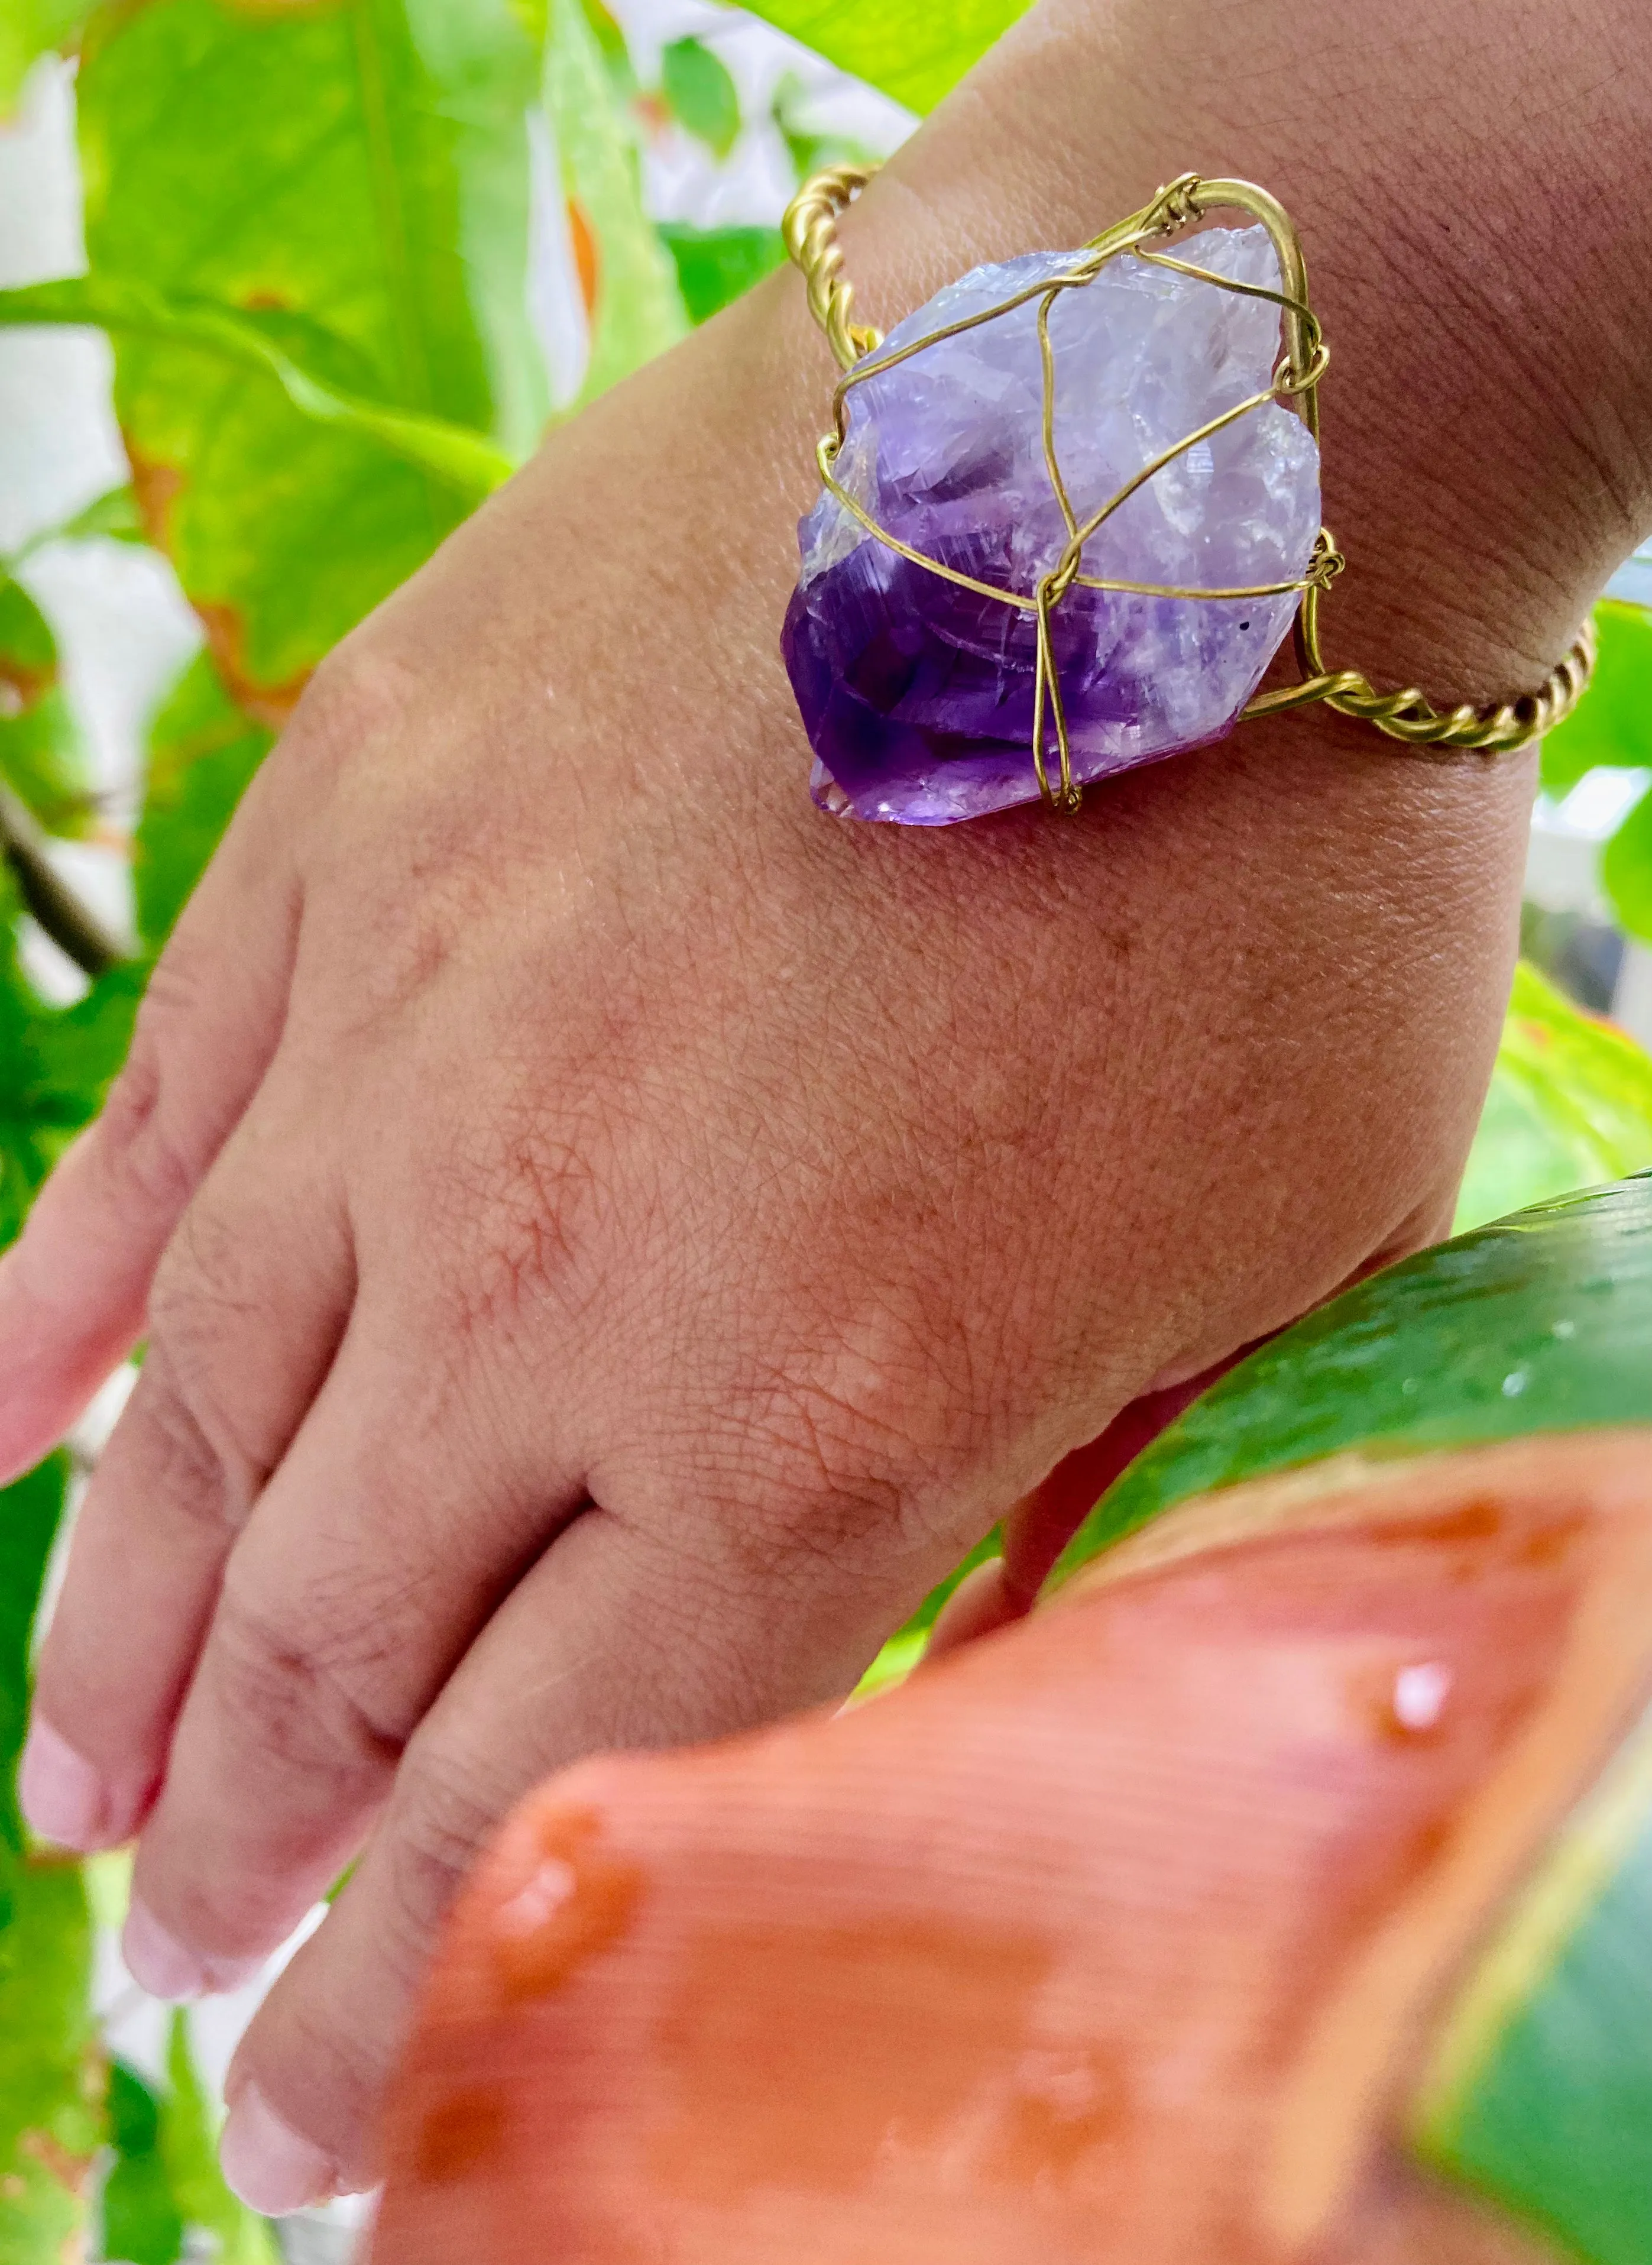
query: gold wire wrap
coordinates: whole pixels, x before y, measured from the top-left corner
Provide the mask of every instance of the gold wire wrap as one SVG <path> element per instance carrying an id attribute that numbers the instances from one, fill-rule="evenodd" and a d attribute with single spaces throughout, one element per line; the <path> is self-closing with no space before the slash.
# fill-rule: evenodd
<path id="1" fill-rule="evenodd" d="M 1033 285 L 995 305 L 880 355 L 883 333 L 851 321 L 854 294 L 837 235 L 836 219 L 877 169 L 841 164 L 814 176 L 790 203 L 782 224 L 787 251 L 805 279 L 809 304 L 843 373 L 833 395 L 833 429 L 819 441 L 816 458 L 823 485 L 870 535 L 905 558 L 973 593 L 1035 615 L 1037 641 L 1032 756 L 1041 794 L 1053 809 L 1075 810 L 1080 804 L 1050 626 L 1052 612 L 1074 586 L 1172 599 L 1226 600 L 1301 593 L 1293 630 L 1300 681 L 1253 697 L 1240 721 L 1321 703 L 1422 754 L 1473 750 L 1491 757 L 1525 747 L 1569 714 L 1586 687 L 1595 661 L 1595 637 L 1588 623 L 1539 688 L 1505 703 L 1438 710 L 1415 688 L 1381 693 L 1357 669 L 1328 670 L 1321 649 L 1320 601 L 1346 564 L 1323 527 L 1299 581 L 1231 589 L 1196 589 L 1099 579 L 1081 572 L 1082 549 L 1111 514 L 1163 466 L 1236 419 L 1275 400 L 1292 403 L 1317 441 L 1320 429 L 1318 389 L 1330 355 L 1309 300 L 1301 242 L 1284 208 L 1265 190 L 1240 179 L 1204 179 L 1190 171 L 1161 187 L 1145 207 L 1082 246 L 1067 273 Z M 835 478 L 834 464 L 848 432 L 847 397 L 857 383 L 938 344 L 1036 299 L 1043 377 L 1043 441 L 1046 470 L 1068 532 L 1063 553 L 1030 594 L 1001 589 L 932 559 L 890 534 Z M 1151 461 L 1085 521 L 1077 520 L 1054 448 L 1054 366 L 1048 317 L 1060 293 L 1088 285 L 1108 262 L 1124 254 L 1168 267 L 1230 292 L 1273 301 L 1281 310 L 1284 350 L 1270 386 L 1214 418 Z M 1279 263 L 1281 289 L 1273 291 L 1220 276 L 1150 244 L 1224 208 L 1244 211 L 1267 229 Z M 1047 728 L 1053 726 L 1059 764 L 1053 783 L 1045 760 Z"/>

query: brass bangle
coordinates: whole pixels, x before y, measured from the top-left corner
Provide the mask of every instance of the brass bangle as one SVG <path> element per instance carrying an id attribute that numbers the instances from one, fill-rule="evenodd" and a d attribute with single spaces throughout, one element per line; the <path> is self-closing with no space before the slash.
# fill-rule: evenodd
<path id="1" fill-rule="evenodd" d="M 1570 649 L 1538 689 L 1505 703 L 1437 708 L 1416 688 L 1381 692 L 1357 668 L 1328 669 L 1321 649 L 1321 600 L 1345 563 L 1324 528 L 1301 583 L 1252 591 L 1190 591 L 1146 585 L 1108 585 L 1152 595 L 1226 598 L 1301 589 L 1293 636 L 1301 681 L 1255 696 L 1241 712 L 1241 721 L 1321 703 L 1419 753 L 1470 750 L 1491 757 L 1525 747 L 1570 713 L 1589 682 L 1595 658 L 1593 626 L 1585 623 Z M 1151 244 L 1220 208 L 1237 208 L 1263 223 L 1277 253 L 1283 288 L 1260 295 L 1277 300 L 1284 317 L 1284 349 L 1270 390 L 1243 404 L 1247 410 L 1271 398 L 1292 404 L 1317 440 L 1319 430 L 1318 390 L 1329 353 L 1309 301 L 1305 262 L 1297 230 L 1277 200 L 1251 183 L 1185 174 L 1162 187 L 1146 205 L 1084 246 L 1082 281 L 1123 252 L 1196 273 L 1230 290 L 1255 290 L 1183 264 Z M 804 277 L 810 307 L 843 372 L 834 399 L 834 429 L 819 444 L 819 469 L 828 489 L 881 541 L 953 580 L 968 580 L 896 541 L 837 484 L 831 469 L 846 432 L 844 398 L 882 341 L 879 331 L 852 320 L 854 293 L 837 234 L 837 215 L 870 178 L 875 168 L 840 165 L 819 173 L 795 197 L 782 223 L 786 250 Z M 1078 554 L 1088 533 L 1169 456 L 1152 464 L 1074 533 L 1067 554 L 1037 597 L 968 584 L 1030 611 L 1037 605 L 1046 638 L 1048 609 L 1081 575 Z M 1059 683 L 1047 685 L 1062 757 L 1059 782 L 1045 779 L 1040 725 L 1033 755 L 1046 799 L 1060 806 L 1075 807 L 1079 797 L 1067 761 Z M 1045 456 L 1053 487 L 1065 499 L 1046 402 Z M 948 335 L 942 331 L 903 348 L 899 360 Z M 1197 433 L 1180 444 L 1183 449 L 1204 436 Z"/>

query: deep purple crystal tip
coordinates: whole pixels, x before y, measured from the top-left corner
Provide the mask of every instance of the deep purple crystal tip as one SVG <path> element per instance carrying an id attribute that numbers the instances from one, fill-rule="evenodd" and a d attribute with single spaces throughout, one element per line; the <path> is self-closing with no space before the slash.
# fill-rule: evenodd
<path id="1" fill-rule="evenodd" d="M 782 629 L 782 652 L 816 760 L 811 790 L 823 808 L 866 819 L 936 826 L 1037 798 L 1032 747 L 1037 638 L 1033 615 L 962 588 L 890 549 L 826 490 L 798 528 L 802 570 Z M 1044 464 L 1037 299 L 854 385 L 834 477 L 876 521 L 912 549 L 995 587 L 1030 595 L 1061 556 L 1068 533 Z M 1048 323 L 1055 367 L 1055 451 L 1080 524 L 1154 458 L 1227 408 L 1269 388 L 1280 350 L 1277 306 L 1125 255 L 1054 300 Z M 1077 781 L 1088 783 L 1223 736 L 1256 688 L 1296 610 L 1296 593 L 1240 600 L 1170 599 L 1072 586 L 1052 612 L 1052 643 Z M 1320 525 L 1318 448 L 1294 411 L 1270 401 L 1174 458 L 1117 508 L 1084 547 L 1084 574 L 1197 590 L 1295 581 L 1306 572 Z M 876 358 L 1070 268 L 1079 253 L 1037 253 L 971 271 L 895 327 Z M 1277 261 L 1264 229 L 1211 229 L 1177 248 L 1179 257 L 1240 282 L 1278 288 Z"/>

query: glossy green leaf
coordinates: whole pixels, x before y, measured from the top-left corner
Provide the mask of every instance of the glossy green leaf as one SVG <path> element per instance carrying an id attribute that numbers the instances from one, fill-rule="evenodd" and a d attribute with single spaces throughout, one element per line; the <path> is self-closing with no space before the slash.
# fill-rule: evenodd
<path id="1" fill-rule="evenodd" d="M 1116 1482 L 1073 1537 L 1052 1577 L 1061 1582 L 1113 1540 L 1188 1497 L 1353 1449 L 1386 1458 L 1551 1431 L 1652 1420 L 1652 1178 L 1638 1176 L 1602 1191 L 1560 1198 L 1428 1250 L 1358 1285 L 1261 1348 L 1193 1405 Z"/>
<path id="2" fill-rule="evenodd" d="M 84 288 L 107 315 L 190 317 L 192 339 L 125 327 L 116 335 L 116 401 L 145 518 L 202 616 L 224 678 L 249 709 L 280 714 L 318 657 L 423 559 L 542 423 L 548 387 L 529 325 L 527 266 L 530 113 L 537 104 L 539 54 L 528 25 L 508 0 L 337 0 L 326 6 L 253 8 L 216 0 L 152 0 L 100 12 L 87 40 L 77 88 L 91 273 Z"/>
<path id="3" fill-rule="evenodd" d="M 690 35 L 666 43 L 661 54 L 662 91 L 673 114 L 688 131 L 704 142 L 719 158 L 727 157 L 742 127 L 739 103 L 736 84 L 720 56 L 702 40 Z"/>
<path id="4" fill-rule="evenodd" d="M 673 262 L 642 205 L 638 152 L 631 112 L 615 87 L 581 0 L 551 0 L 545 60 L 545 98 L 557 147 L 578 244 L 582 238 L 594 271 L 587 277 L 591 343 L 580 402 L 593 398 L 684 335 L 688 324 Z"/>
<path id="5" fill-rule="evenodd" d="M 158 711 L 149 732 L 145 800 L 135 842 L 134 874 L 140 935 L 148 951 L 158 951 L 215 849 L 228 820 L 273 739 L 270 732 L 251 722 L 229 698 L 207 653 L 193 659 Z"/>
<path id="6" fill-rule="evenodd" d="M 1562 795 L 1591 768 L 1601 766 L 1652 767 L 1652 616 L 1641 606 L 1605 599 L 1594 609 L 1599 652 L 1591 683 L 1573 714 L 1545 738 L 1541 754 L 1541 781 L 1547 791 Z"/>
<path id="7" fill-rule="evenodd" d="M 1496 1071 L 1466 1174 L 1455 1224 L 1459 1233 L 1536 1202 L 1652 1166 L 1652 1058 L 1616 1026 L 1580 1012 L 1529 965 L 1517 967 Z"/>
<path id="8" fill-rule="evenodd" d="M 847 70 L 922 114 L 934 107 L 987 47 L 1025 11 L 1030 0 L 954 0 L 943 7 L 930 0 L 761 0 L 751 11 Z"/>
<path id="9" fill-rule="evenodd" d="M 89 11 L 91 0 L 6 0 L 0 7 L 0 124 L 11 113 L 29 69 L 41 55 L 70 44 Z"/>
<path id="10" fill-rule="evenodd" d="M 478 432 L 363 397 L 331 382 L 303 358 L 303 349 L 332 346 L 316 331 L 207 302 L 169 296 L 140 284 L 106 275 L 0 291 L 0 326 L 25 327 L 49 324 L 98 327 L 116 338 L 199 350 L 241 370 L 272 375 L 295 409 L 305 417 L 372 441 L 474 503 L 506 479 L 514 467 L 510 458 Z"/>
<path id="11" fill-rule="evenodd" d="M 56 1856 L 35 1855 L 18 1873 L 13 1913 L 0 1936 L 0 2257 L 8 2265 L 59 2265 L 81 2253 L 77 2245 L 87 2218 L 91 2173 L 102 2133 L 101 2071 L 90 2006 L 93 1934 L 80 1866 Z"/>
<path id="12" fill-rule="evenodd" d="M 115 2156 L 102 2189 L 102 2254 L 123 2265 L 176 2265 L 183 2247 L 185 2225 L 160 2150 L 161 2103 L 139 2072 L 118 2059 L 110 2066 L 106 2100 L 107 2137 Z"/>
<path id="13" fill-rule="evenodd" d="M 80 734 L 60 681 L 55 641 L 43 614 L 20 583 L 0 573 L 0 775 L 48 831 L 69 835 L 85 833 L 92 813 L 90 783 Z"/>
<path id="14" fill-rule="evenodd" d="M 756 226 L 702 229 L 683 223 L 666 223 L 659 230 L 674 263 L 680 288 L 690 320 L 696 324 L 705 321 L 782 263 L 786 253 L 778 229 Z"/>

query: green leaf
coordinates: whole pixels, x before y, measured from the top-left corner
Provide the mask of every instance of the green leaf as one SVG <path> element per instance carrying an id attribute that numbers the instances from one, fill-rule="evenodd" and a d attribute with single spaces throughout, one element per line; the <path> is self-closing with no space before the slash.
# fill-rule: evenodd
<path id="1" fill-rule="evenodd" d="M 528 314 L 529 114 L 538 100 L 539 55 L 529 24 L 509 0 L 334 0 L 328 6 L 243 7 L 215 0 L 150 0 L 100 11 L 86 42 L 77 86 L 91 273 L 84 288 L 116 332 L 116 402 L 147 528 L 171 558 L 205 624 L 224 680 L 248 712 L 279 718 L 318 658 L 420 563 L 539 429 L 549 392 Z"/>
<path id="2" fill-rule="evenodd" d="M 759 0 L 751 11 L 848 71 L 921 113 L 932 109 L 994 40 L 1026 11 L 1030 0 L 953 0 L 943 8 L 931 0 Z"/>
<path id="3" fill-rule="evenodd" d="M 11 557 L 10 564 L 13 570 L 50 543 L 102 538 L 142 544 L 147 542 L 139 514 L 135 495 L 129 484 L 110 490 L 62 521 L 36 530 Z"/>
<path id="4" fill-rule="evenodd" d="M 60 681 L 55 640 L 40 608 L 20 584 L 0 574 L 0 774 L 46 828 L 62 834 L 84 834 L 92 814 L 92 798 L 80 734 Z"/>
<path id="5" fill-rule="evenodd" d="M 1622 928 L 1643 940 L 1652 942 L 1652 793 L 1636 801 L 1605 846 L 1601 861 L 1601 879 Z"/>
<path id="6" fill-rule="evenodd" d="M 17 964 L 15 943 L 16 892 L 8 877 L 0 874 L 0 1249 L 15 1238 L 39 1188 L 69 1139 L 96 1106 L 91 1092 L 76 1089 L 63 1075 L 65 1065 L 53 1055 L 63 1018 L 44 1006 L 25 981 Z"/>
<path id="7" fill-rule="evenodd" d="M 787 146 L 795 176 L 799 184 L 824 167 L 835 164 L 876 165 L 878 154 L 852 136 L 831 130 L 818 131 L 806 121 L 811 92 L 796 73 L 787 72 L 782 76 L 771 100 L 770 113 L 774 125 Z"/>
<path id="8" fill-rule="evenodd" d="M 1002 1554 L 1002 1527 L 995 1526 L 927 1597 L 913 1614 L 884 1645 L 855 1688 L 854 1701 L 862 1701 L 903 1681 L 923 1657 L 932 1628 L 944 1605 L 972 1570 L 982 1563 Z"/>
<path id="9" fill-rule="evenodd" d="M 584 12 L 614 87 L 622 100 L 629 102 L 637 92 L 637 76 L 623 30 L 601 0 L 584 0 Z"/>
<path id="10" fill-rule="evenodd" d="M 149 970 L 137 961 L 125 961 L 98 980 L 80 1000 L 65 1009 L 42 1007 L 36 1000 L 24 1033 L 25 1050 L 20 1065 L 26 1074 L 14 1090 L 16 1097 L 26 1100 L 54 1150 L 87 1123 L 100 1107 L 107 1088 L 125 1058 Z"/>
<path id="11" fill-rule="evenodd" d="M 701 229 L 684 223 L 665 223 L 659 229 L 675 265 L 679 285 L 690 320 L 696 324 L 704 322 L 778 266 L 786 256 L 779 229 L 759 226 Z"/>
<path id="12" fill-rule="evenodd" d="M 0 10 L 0 122 L 11 113 L 29 69 L 40 55 L 70 44 L 89 11 L 93 0 L 5 0 Z"/>
<path id="13" fill-rule="evenodd" d="M 1582 1014 L 1532 967 L 1518 966 L 1491 1089 L 1466 1172 L 1455 1223 L 1459 1233 L 1542 1199 L 1616 1178 L 1652 1164 L 1652 1060 L 1633 1039 L 1611 1023 Z"/>
<path id="14" fill-rule="evenodd" d="M 116 2156 L 102 2189 L 102 2254 L 127 2265 L 178 2265 L 186 2228 L 159 2147 L 161 2107 L 157 2097 L 136 2071 L 117 2058 L 110 2067 L 106 2101 L 109 2140 Z"/>
<path id="15" fill-rule="evenodd" d="M 103 2121 L 98 2110 L 102 2073 L 90 2007 L 93 1934 L 80 1866 L 56 1856 L 35 1855 L 19 1871 L 13 1914 L 0 1938 L 0 2257 L 8 2265 L 56 2265 L 82 2254 L 78 2245 L 88 2216 L 87 2197 Z"/>
<path id="16" fill-rule="evenodd" d="M 0 1493 L 0 2257 L 9 2265 L 60 2265 L 84 2221 L 85 2189 L 98 2133 L 93 2111 L 98 2072 L 90 2011 L 91 1925 L 79 1868 L 54 1855 L 26 1856 L 13 1782 L 30 1703 L 30 1638 L 66 1496 L 68 1461 L 60 1453 Z"/>
<path id="17" fill-rule="evenodd" d="M 0 325 L 18 327 L 47 324 L 99 327 L 115 337 L 201 350 L 240 369 L 269 374 L 301 415 L 370 440 L 440 481 L 469 501 L 480 500 L 515 469 L 508 456 L 479 433 L 352 394 L 305 365 L 282 341 L 300 334 L 312 352 L 319 341 L 317 331 L 204 301 L 170 296 L 120 278 L 81 278 L 0 292 Z"/>
<path id="18" fill-rule="evenodd" d="M 1255 1352 L 1168 1428 L 1110 1489 L 1073 1539 L 1052 1577 L 1059 1584 L 1115 1540 L 1188 1497 L 1353 1449 L 1389 1458 L 1551 1431 L 1652 1421 L 1652 1178 L 1638 1176 L 1607 1189 L 1558 1199 L 1426 1251 L 1358 1285 Z"/>
<path id="19" fill-rule="evenodd" d="M 0 867 L 0 1249 L 16 1237 L 39 1187 L 73 1134 L 92 1117 L 124 1053 L 142 981 L 142 970 L 123 964 L 102 977 L 74 1007 L 61 1009 L 46 1006 L 23 976 L 17 960 L 15 927 L 18 901 L 15 887 Z"/>
<path id="20" fill-rule="evenodd" d="M 158 711 L 149 730 L 145 801 L 135 842 L 135 880 L 139 932 L 147 951 L 157 953 L 200 878 L 244 791 L 273 740 L 271 732 L 249 720 L 227 694 L 208 654 L 202 652 L 189 664 Z"/>
<path id="21" fill-rule="evenodd" d="M 1638 605 L 1605 599 L 1594 608 L 1599 654 L 1590 686 L 1572 715 L 1545 737 L 1541 754 L 1541 782 L 1546 791 L 1562 795 L 1590 769 L 1600 766 L 1652 767 L 1652 615 Z"/>
<path id="22" fill-rule="evenodd" d="M 129 484 L 106 492 L 65 521 L 32 541 L 32 548 L 48 541 L 77 541 L 101 538 L 141 544 L 147 540 L 141 522 L 135 496 Z"/>
<path id="23" fill-rule="evenodd" d="M 25 1838 L 15 1792 L 15 1773 L 25 1731 L 31 1689 L 30 1641 L 50 1552 L 63 1511 L 68 1475 L 66 1457 L 55 1454 L 0 1493 L 0 1930 L 9 1919 Z"/>
<path id="24" fill-rule="evenodd" d="M 214 2238 L 216 2265 L 280 2265 L 280 2253 L 267 2223 L 240 2203 L 226 2185 L 217 2163 L 217 2116 L 193 2059 L 186 2013 L 180 2007 L 174 2012 L 170 2030 L 167 2060 L 168 2091 L 160 2108 L 159 2146 L 172 2194 L 186 2226 Z"/>
<path id="25" fill-rule="evenodd" d="M 688 35 L 666 44 L 661 53 L 662 91 L 672 113 L 687 130 L 706 143 L 718 158 L 727 157 L 740 133 L 741 117 L 737 87 L 722 58 L 702 40 Z"/>
<path id="26" fill-rule="evenodd" d="M 581 235 L 594 272 L 586 276 L 591 350 L 579 400 L 593 398 L 684 335 L 688 323 L 671 259 L 642 207 L 637 137 L 630 109 L 616 93 L 581 0 L 551 0 L 545 63 L 545 99 L 557 142 L 578 249 Z"/>
<path id="27" fill-rule="evenodd" d="M 1652 1724 L 1643 1722 L 1560 1833 L 1481 1953 L 1431 2049 L 1411 2119 L 1413 2146 L 1437 2168 L 1461 2179 L 1558 2237 L 1571 2253 L 1597 2265 L 1649 2265 L 1652 2250 Z"/>

